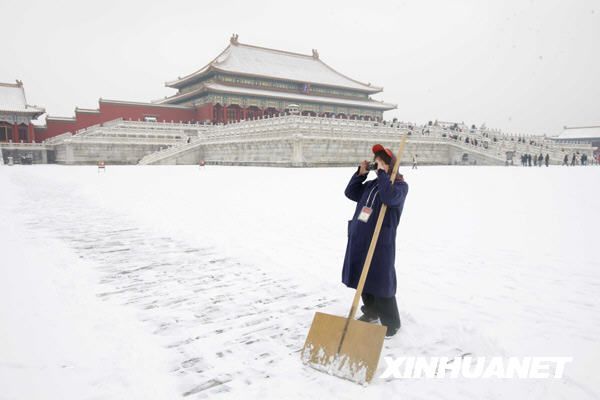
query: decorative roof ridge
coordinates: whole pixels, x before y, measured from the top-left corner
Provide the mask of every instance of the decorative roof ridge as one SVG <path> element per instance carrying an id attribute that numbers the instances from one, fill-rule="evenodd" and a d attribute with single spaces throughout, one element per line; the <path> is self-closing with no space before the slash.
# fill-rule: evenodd
<path id="1" fill-rule="evenodd" d="M 23 82 L 17 79 L 16 82 L 17 83 L 0 82 L 0 86 L 18 88 L 22 88 L 23 86 Z"/>
<path id="2" fill-rule="evenodd" d="M 284 50 L 271 48 L 238 42 L 236 46 L 252 48 L 262 50 L 289 55 L 301 57 L 311 59 L 315 59 L 315 60 L 319 59 L 318 54 L 314 48 L 313 50 L 313 54 L 311 55 Z M 314 55 L 317 54 L 317 56 Z"/>

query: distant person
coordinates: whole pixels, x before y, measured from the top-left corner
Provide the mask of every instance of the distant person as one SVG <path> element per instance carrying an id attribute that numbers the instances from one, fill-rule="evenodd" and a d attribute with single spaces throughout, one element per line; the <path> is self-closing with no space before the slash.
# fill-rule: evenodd
<path id="1" fill-rule="evenodd" d="M 571 166 L 575 166 L 577 162 L 577 158 L 575 153 L 573 153 L 571 161 Z"/>
<path id="2" fill-rule="evenodd" d="M 534 166 L 537 166 L 537 162 L 538 160 L 537 156 L 533 155 L 533 162 Z"/>
<path id="3" fill-rule="evenodd" d="M 541 167 L 543 163 L 544 159 L 544 157 L 542 153 L 540 153 L 538 157 L 538 166 Z"/>
<path id="4" fill-rule="evenodd" d="M 547 168 L 549 166 L 550 158 L 548 152 L 545 157 L 545 164 Z"/>
<path id="5" fill-rule="evenodd" d="M 412 160 L 412 169 L 417 169 L 417 155 L 413 155 Z"/>
<path id="6" fill-rule="evenodd" d="M 568 154 L 565 154 L 563 160 L 563 164 L 561 165 L 566 166 L 570 165 L 569 164 L 569 160 L 568 162 L 569 159 Z"/>

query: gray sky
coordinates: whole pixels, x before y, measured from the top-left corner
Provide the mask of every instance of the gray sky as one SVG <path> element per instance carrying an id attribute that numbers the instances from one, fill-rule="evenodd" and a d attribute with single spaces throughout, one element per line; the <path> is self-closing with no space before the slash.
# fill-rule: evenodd
<path id="1" fill-rule="evenodd" d="M 69 1 L 1 0 L 0 5 L 2 19 L 0 81 L 24 80 L 29 103 L 45 106 L 50 115 L 71 116 L 75 107 L 96 108 L 98 98 L 147 101 L 173 94 L 175 90 L 164 87 L 164 82 L 199 69 L 225 48 L 232 33 L 238 33 L 240 42 L 310 54 L 312 48 L 317 48 L 323 61 L 350 77 L 385 87 L 375 98 L 398 104 L 398 110 L 385 113 L 386 117 L 421 123 L 434 119 L 482 123 L 515 133 L 558 133 L 564 125 L 600 124 L 600 0 L 545 1 L 523 0 L 486 1 L 478 0 L 430 1 L 424 0 L 372 1 L 177 1 Z"/>

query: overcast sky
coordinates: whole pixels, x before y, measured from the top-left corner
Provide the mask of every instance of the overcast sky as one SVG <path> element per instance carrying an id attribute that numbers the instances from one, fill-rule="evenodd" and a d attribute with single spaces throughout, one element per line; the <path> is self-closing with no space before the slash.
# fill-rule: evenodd
<path id="1" fill-rule="evenodd" d="M 259 1 L 68 1 L 0 0 L 2 61 L 0 65 L 0 82 L 24 81 L 29 103 L 44 106 L 51 116 L 71 116 L 75 107 L 96 108 L 99 98 L 146 101 L 173 94 L 175 90 L 164 87 L 164 82 L 189 73 L 203 66 L 227 46 L 231 33 L 239 33 L 239 42 L 310 54 L 312 48 L 317 48 L 322 60 L 350 77 L 384 87 L 384 92 L 374 97 L 399 105 L 398 109 L 385 114 L 386 119 L 394 118 L 420 123 L 435 119 L 488 125 L 515 133 L 558 133 L 564 125 L 600 124 L 600 0 L 544 1 L 523 0 L 385 1 Z"/>

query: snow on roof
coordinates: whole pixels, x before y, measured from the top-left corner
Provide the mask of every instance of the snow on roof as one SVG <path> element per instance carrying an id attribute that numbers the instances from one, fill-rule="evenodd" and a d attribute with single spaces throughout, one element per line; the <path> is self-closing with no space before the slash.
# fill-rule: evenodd
<path id="1" fill-rule="evenodd" d="M 252 95 L 262 97 L 269 97 L 297 101 L 305 101 L 329 104 L 335 104 L 349 106 L 362 107 L 383 110 L 388 110 L 396 108 L 396 105 L 373 100 L 365 101 L 346 99 L 298 94 L 286 92 L 273 91 L 269 90 L 235 87 L 213 83 L 207 83 L 198 89 L 178 96 L 177 95 L 163 100 L 164 101 L 171 101 L 178 97 L 186 97 L 209 90 L 224 93 L 248 95 Z"/>
<path id="2" fill-rule="evenodd" d="M 557 139 L 590 139 L 588 138 L 600 139 L 600 126 L 583 126 L 581 127 L 565 127 L 562 133 L 555 137 Z"/>
<path id="3" fill-rule="evenodd" d="M 22 82 L 18 81 L 16 84 L 6 83 L 0 83 L 0 112 L 13 112 L 18 113 L 41 114 L 46 111 L 42 108 L 27 105 L 24 88 Z"/>
<path id="4" fill-rule="evenodd" d="M 231 44 L 218 56 L 208 64 L 199 70 L 182 78 L 166 83 L 166 86 L 177 88 L 183 86 L 191 80 L 211 70 L 215 70 L 245 75 L 260 76 L 284 80 L 338 87 L 363 91 L 371 93 L 376 93 L 382 91 L 381 87 L 372 86 L 352 79 L 338 72 L 320 60 L 318 53 L 314 49 L 312 55 L 307 55 L 243 44 L 232 39 Z"/>

